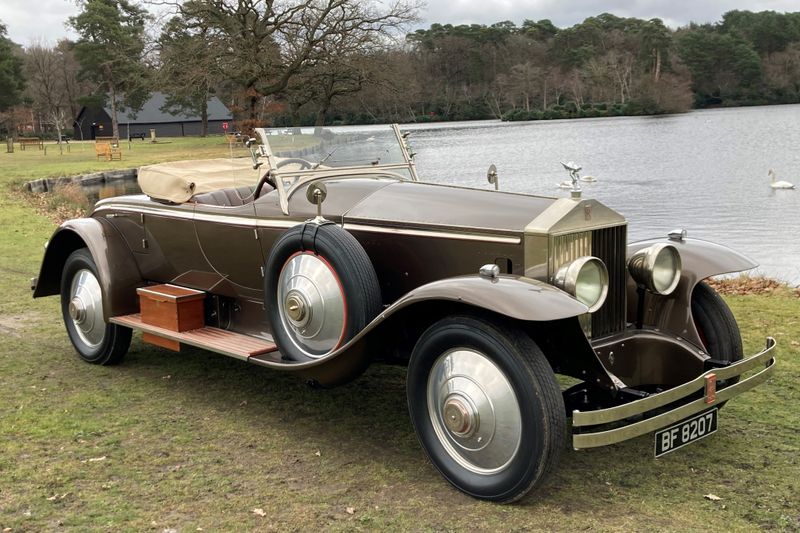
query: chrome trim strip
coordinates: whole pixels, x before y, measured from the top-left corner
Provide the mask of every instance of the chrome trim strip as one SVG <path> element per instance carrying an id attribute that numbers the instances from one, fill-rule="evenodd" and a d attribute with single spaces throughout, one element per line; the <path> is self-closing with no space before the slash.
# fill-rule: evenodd
<path id="1" fill-rule="evenodd" d="M 346 223 L 342 226 L 347 230 L 352 231 L 361 231 L 377 233 L 386 233 L 391 234 L 450 239 L 511 244 L 518 244 L 522 241 L 520 237 L 510 237 L 498 235 L 467 233 L 462 233 L 428 230 L 405 229 L 392 227 L 370 226 L 358 224 Z"/>
<path id="2" fill-rule="evenodd" d="M 775 339 L 768 336 L 765 350 L 728 367 L 711 370 L 684 384 L 659 394 L 623 405 L 606 409 L 586 412 L 573 411 L 573 427 L 589 426 L 621 421 L 629 417 L 646 412 L 679 400 L 704 388 L 707 374 L 716 374 L 718 379 L 728 379 L 763 365 L 765 368 L 733 385 L 716 392 L 716 401 L 711 404 L 706 403 L 706 398 L 699 398 L 679 407 L 648 419 L 610 430 L 577 434 L 573 435 L 573 448 L 578 449 L 604 446 L 633 438 L 664 427 L 730 399 L 748 390 L 765 381 L 775 371 L 775 359 L 772 352 L 776 345 Z"/>
<path id="3" fill-rule="evenodd" d="M 171 209 L 167 207 L 163 208 L 148 206 L 136 206 L 121 204 L 108 203 L 101 205 L 96 205 L 93 213 L 105 211 L 117 211 L 133 213 L 138 213 L 153 214 L 161 216 L 171 216 L 175 218 L 191 219 L 195 216 L 192 210 L 185 210 Z"/>
<path id="4" fill-rule="evenodd" d="M 95 209 L 95 212 L 110 210 L 117 211 L 149 214 L 171 218 L 175 218 L 209 222 L 216 222 L 242 226 L 287 229 L 302 223 L 304 221 L 290 220 L 285 220 L 263 219 L 223 214 L 219 214 L 199 213 L 195 211 L 156 208 L 143 206 L 131 206 L 120 204 L 106 204 Z"/>
<path id="5" fill-rule="evenodd" d="M 286 220 L 264 219 L 223 214 L 212 214 L 193 211 L 145 206 L 133 206 L 122 204 L 105 204 L 96 208 L 94 212 L 111 211 L 116 211 L 136 213 L 142 213 L 174 218 L 223 223 L 234 225 L 253 227 L 288 229 L 304 222 L 299 220 Z M 366 231 L 376 233 L 383 233 L 463 240 L 512 244 L 519 244 L 522 238 L 488 234 L 464 233 L 430 230 L 418 230 L 345 223 L 344 229 L 355 231 Z"/>

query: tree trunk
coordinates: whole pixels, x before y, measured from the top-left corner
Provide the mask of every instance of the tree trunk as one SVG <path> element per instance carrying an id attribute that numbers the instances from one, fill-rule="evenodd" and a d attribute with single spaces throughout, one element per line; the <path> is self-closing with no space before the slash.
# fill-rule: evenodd
<path id="1" fill-rule="evenodd" d="M 57 141 L 61 155 L 63 155 L 62 131 L 61 122 L 61 117 L 58 109 L 53 111 L 52 115 L 53 121 L 55 125 L 57 134 Z"/>
<path id="2" fill-rule="evenodd" d="M 110 99 L 111 114 L 112 126 L 112 135 L 115 139 L 119 140 L 119 130 L 117 112 L 117 105 L 115 85 L 111 80 L 108 83 Z"/>
<path id="3" fill-rule="evenodd" d="M 661 57 L 660 50 L 656 49 L 655 52 L 655 58 L 654 77 L 654 81 L 657 82 L 659 81 L 661 72 Z"/>
<path id="4" fill-rule="evenodd" d="M 545 110 L 547 109 L 547 80 L 545 77 L 544 81 L 543 100 L 543 105 L 542 109 Z"/>
<path id="5" fill-rule="evenodd" d="M 117 111 L 116 88 L 110 65 L 105 65 L 104 70 L 105 78 L 108 85 L 110 100 L 112 127 L 112 136 L 119 141 L 119 131 Z"/>
<path id="6" fill-rule="evenodd" d="M 209 100 L 205 99 L 201 106 L 201 137 L 207 137 L 208 133 L 208 101 Z"/>
<path id="7" fill-rule="evenodd" d="M 317 113 L 315 121 L 315 126 L 320 127 L 324 126 L 326 113 L 327 113 L 328 106 L 320 106 Z"/>

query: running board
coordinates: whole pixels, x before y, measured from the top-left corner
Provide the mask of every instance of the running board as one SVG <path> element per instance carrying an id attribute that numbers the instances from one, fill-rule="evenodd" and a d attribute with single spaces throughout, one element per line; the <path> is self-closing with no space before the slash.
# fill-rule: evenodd
<path id="1" fill-rule="evenodd" d="M 255 337 L 208 326 L 183 332 L 178 332 L 157 326 L 143 323 L 140 313 L 111 317 L 109 322 L 134 329 L 140 330 L 147 334 L 211 351 L 241 360 L 258 364 L 264 361 L 281 362 L 281 356 L 277 351 L 277 346 L 272 342 Z"/>

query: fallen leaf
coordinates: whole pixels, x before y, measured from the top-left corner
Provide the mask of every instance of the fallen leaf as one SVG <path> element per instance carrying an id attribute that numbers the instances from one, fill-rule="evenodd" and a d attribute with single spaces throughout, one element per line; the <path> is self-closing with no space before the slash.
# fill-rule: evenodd
<path id="1" fill-rule="evenodd" d="M 712 501 L 718 501 L 722 499 L 722 498 L 713 494 L 709 493 L 709 494 L 704 495 L 704 498 L 709 500 Z"/>
<path id="2" fill-rule="evenodd" d="M 318 449 L 315 453 L 315 456 L 319 456 L 317 457 L 321 456 L 321 453 Z"/>
<path id="3" fill-rule="evenodd" d="M 87 460 L 81 462 L 98 462 L 106 460 L 108 458 L 105 456 L 99 456 L 101 457 L 90 458 Z"/>
<path id="4" fill-rule="evenodd" d="M 256 515 L 261 517 L 265 517 L 266 516 L 266 512 L 262 509 L 260 508 L 256 508 L 252 510 L 252 513 Z"/>
<path id="5" fill-rule="evenodd" d="M 161 377 L 163 378 L 161 379 L 167 380 L 171 379 L 171 375 L 166 375 Z"/>
<path id="6" fill-rule="evenodd" d="M 7 527 L 3 529 L 3 533 L 8 533 L 12 532 L 12 528 L 8 527 Z"/>
<path id="7" fill-rule="evenodd" d="M 239 406 L 246 406 L 248 404 L 247 400 L 243 400 L 243 401 L 239 403 Z"/>
<path id="8" fill-rule="evenodd" d="M 796 341 L 795 342 L 794 340 L 789 343 L 793 346 L 800 346 L 800 342 Z"/>
<path id="9" fill-rule="evenodd" d="M 347 514 L 353 515 L 355 512 L 355 508 L 353 507 L 346 507 L 346 510 Z"/>

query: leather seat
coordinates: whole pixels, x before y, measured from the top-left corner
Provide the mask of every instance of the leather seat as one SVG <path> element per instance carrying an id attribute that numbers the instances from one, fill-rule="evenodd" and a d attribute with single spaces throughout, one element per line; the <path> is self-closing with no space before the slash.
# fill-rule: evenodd
<path id="1" fill-rule="evenodd" d="M 196 195 L 193 197 L 193 201 L 200 204 L 228 207 L 241 206 L 253 201 L 254 186 L 244 186 L 244 187 L 219 189 L 209 192 Z"/>

